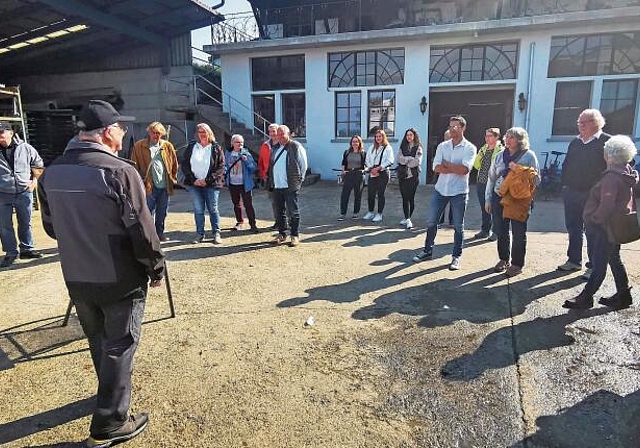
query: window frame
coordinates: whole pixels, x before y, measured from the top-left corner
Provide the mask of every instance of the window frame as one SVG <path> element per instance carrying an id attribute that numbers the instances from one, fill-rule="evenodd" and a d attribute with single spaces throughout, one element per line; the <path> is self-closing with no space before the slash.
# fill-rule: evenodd
<path id="1" fill-rule="evenodd" d="M 640 87 L 640 78 L 621 78 L 617 79 L 604 79 L 602 82 L 600 100 L 600 109 L 607 122 L 604 129 L 608 134 L 621 134 L 633 136 L 638 124 L 638 106 L 640 101 L 639 97 Z M 615 105 L 620 101 L 624 101 L 625 100 L 629 100 L 633 101 L 633 110 L 630 117 L 631 121 L 629 130 L 615 129 L 611 129 L 610 125 L 612 121 L 611 114 L 617 110 Z M 634 92 L 633 96 L 620 98 L 618 95 L 619 94 L 620 84 L 624 82 L 634 82 Z M 608 83 L 616 83 L 616 94 L 615 98 L 604 98 L 605 86 Z M 614 107 L 613 111 L 607 111 L 607 109 L 603 107 L 603 101 L 614 101 Z"/>
<path id="2" fill-rule="evenodd" d="M 575 121 L 578 117 L 581 111 L 590 108 L 593 99 L 594 89 L 594 82 L 590 79 L 580 79 L 582 80 L 560 81 L 557 82 L 555 88 L 553 113 L 551 125 L 551 134 L 553 137 L 562 136 L 570 136 L 575 135 L 578 133 Z M 571 104 L 566 106 L 562 105 L 563 109 L 575 109 L 577 112 L 571 122 L 572 124 L 572 132 L 559 132 L 565 129 L 560 129 L 556 131 L 557 128 L 562 128 L 566 124 L 557 122 L 565 119 L 557 114 L 561 109 L 558 105 L 559 86 L 577 85 L 578 84 L 589 85 L 589 91 L 587 97 L 586 104 L 580 105 Z M 569 125 L 566 125 L 568 130 Z"/>
<path id="3" fill-rule="evenodd" d="M 405 81 L 406 59 L 406 49 L 402 47 L 354 51 L 331 52 L 327 53 L 327 84 L 328 88 L 360 88 L 403 85 Z M 334 79 L 336 70 L 348 59 L 352 59 L 352 64 L 349 68 L 345 66 L 345 74 L 352 73 L 351 78 L 346 81 L 344 76 L 339 78 L 342 83 L 336 84 L 331 84 Z M 369 64 L 367 61 L 368 54 L 373 54 L 373 63 L 374 71 L 371 75 L 367 70 Z M 388 56 L 387 65 L 381 66 L 380 60 L 383 55 Z M 397 70 L 393 72 L 388 72 L 387 67 L 392 64 L 396 64 Z M 384 79 L 389 79 L 391 82 L 399 74 L 400 78 L 400 82 L 393 82 L 383 83 Z M 399 63 L 400 56 L 392 53 L 402 51 L 402 64 Z M 369 76 L 373 76 L 373 84 L 366 82 Z M 365 81 L 364 84 L 359 83 L 359 79 L 364 77 Z M 331 58 L 338 55 L 343 55 L 337 60 Z M 359 62 L 360 58 L 364 58 L 364 63 Z M 359 73 L 364 68 L 364 74 Z M 332 67 L 332 62 L 337 65 Z"/>
<path id="4" fill-rule="evenodd" d="M 370 130 L 373 129 L 371 118 L 371 106 L 370 106 L 372 94 L 377 93 L 382 93 L 383 99 L 384 102 L 384 93 L 393 92 L 393 106 L 394 110 L 393 117 L 393 121 L 387 120 L 386 119 L 385 123 L 393 122 L 393 132 L 387 132 L 386 128 L 385 131 L 388 137 L 395 137 L 396 133 L 396 129 L 397 117 L 396 113 L 397 111 L 397 93 L 396 89 L 368 89 L 367 92 L 367 129 L 366 133 L 368 139 Z"/>
<path id="5" fill-rule="evenodd" d="M 347 138 L 353 136 L 349 132 L 349 124 L 347 127 L 347 136 L 340 136 L 338 133 L 338 123 L 353 123 L 349 119 L 346 122 L 338 121 L 338 109 L 347 109 L 347 116 L 350 117 L 350 112 L 352 107 L 351 102 L 351 94 L 359 94 L 359 102 L 358 106 L 359 110 L 359 118 L 357 124 L 358 131 L 355 134 L 362 136 L 362 90 L 343 90 L 334 92 L 334 134 L 335 138 Z M 348 100 L 349 104 L 346 108 L 340 106 L 339 108 L 338 95 L 350 95 Z"/>
<path id="6" fill-rule="evenodd" d="M 255 93 L 266 91 L 302 90 L 306 90 L 306 57 L 304 53 L 302 54 L 295 54 L 260 57 L 250 57 L 251 92 Z M 289 68 L 283 66 L 282 61 L 288 58 L 301 58 L 302 64 L 302 85 L 289 86 L 285 84 L 275 85 L 256 85 L 256 80 L 263 77 L 255 77 L 254 63 L 258 60 L 267 60 L 271 59 L 276 61 L 277 69 L 279 73 Z M 279 79 L 286 79 L 286 77 L 279 76 Z"/>

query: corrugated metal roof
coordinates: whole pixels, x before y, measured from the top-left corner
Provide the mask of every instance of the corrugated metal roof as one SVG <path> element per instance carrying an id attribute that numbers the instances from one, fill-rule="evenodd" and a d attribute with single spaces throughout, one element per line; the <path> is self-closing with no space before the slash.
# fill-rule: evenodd
<path id="1" fill-rule="evenodd" d="M 1 0 L 0 4 L 0 73 L 3 77 L 18 74 L 24 75 L 42 72 L 43 67 L 48 67 L 59 73 L 66 65 L 75 64 L 78 59 L 103 59 L 96 55 L 106 55 L 121 62 L 112 61 L 113 66 L 123 67 L 121 54 L 125 54 L 132 66 L 139 66 L 160 65 L 157 60 L 166 58 L 165 65 L 179 65 L 191 62 L 190 45 L 186 47 L 184 42 L 191 30 L 222 21 L 224 17 L 197 0 Z M 139 54 L 132 59 L 131 52 L 137 48 L 147 48 L 146 54 Z"/>

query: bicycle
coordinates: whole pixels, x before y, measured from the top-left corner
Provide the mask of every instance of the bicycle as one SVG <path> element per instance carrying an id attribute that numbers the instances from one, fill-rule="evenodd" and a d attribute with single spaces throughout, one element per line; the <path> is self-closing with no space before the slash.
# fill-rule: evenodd
<path id="1" fill-rule="evenodd" d="M 545 155 L 543 167 L 541 171 L 541 181 L 538 188 L 544 201 L 556 197 L 560 194 L 562 187 L 561 181 L 562 167 L 559 159 L 567 153 L 556 151 L 552 151 L 550 152 L 541 152 L 541 155 Z"/>

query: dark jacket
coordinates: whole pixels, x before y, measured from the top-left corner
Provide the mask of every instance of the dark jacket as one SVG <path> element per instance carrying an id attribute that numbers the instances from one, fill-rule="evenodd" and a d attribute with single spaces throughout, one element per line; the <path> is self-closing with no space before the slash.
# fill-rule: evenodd
<path id="1" fill-rule="evenodd" d="M 129 160 L 121 159 L 105 150 L 98 142 L 72 142 L 66 152 L 52 163 L 41 177 L 38 191 L 44 228 L 48 235 L 58 241 L 62 270 L 71 298 L 90 296 L 100 301 L 118 300 L 151 280 L 161 279 L 164 274 L 164 258 L 151 215 L 147 206 L 144 185 L 134 165 Z"/>
<path id="2" fill-rule="evenodd" d="M 590 191 L 583 213 L 583 218 L 585 222 L 590 222 L 597 225 L 602 226 L 606 223 L 610 216 L 616 214 L 625 214 L 635 210 L 635 202 L 633 194 L 633 189 L 638 181 L 638 173 L 627 165 L 624 169 L 609 169 L 605 171 L 602 177 Z"/>
<path id="3" fill-rule="evenodd" d="M 225 163 L 224 152 L 220 146 L 214 141 L 212 144 L 211 158 L 209 170 L 205 179 L 206 185 L 216 188 L 223 188 L 225 181 Z M 192 186 L 197 179 L 193 173 L 190 160 L 192 155 L 193 149 L 196 142 L 191 142 L 185 151 L 180 166 L 185 177 L 185 185 Z"/>
<path id="4" fill-rule="evenodd" d="M 599 138 L 593 140 L 585 145 L 579 137 L 574 138 L 569 145 L 562 167 L 561 180 L 562 185 L 577 191 L 587 192 L 597 183 L 607 166 L 604 156 L 604 144 L 612 137 L 608 134 L 602 133 Z"/>
<path id="5" fill-rule="evenodd" d="M 281 155 L 286 158 L 288 191 L 296 191 L 300 189 L 305 178 L 307 167 L 307 161 L 306 152 L 303 146 L 298 142 L 294 140 L 290 140 L 284 147 L 285 154 Z M 269 189 L 274 189 L 273 168 L 275 160 L 280 153 L 280 149 L 274 149 L 271 154 L 271 159 L 268 170 L 268 175 L 267 184 Z"/>

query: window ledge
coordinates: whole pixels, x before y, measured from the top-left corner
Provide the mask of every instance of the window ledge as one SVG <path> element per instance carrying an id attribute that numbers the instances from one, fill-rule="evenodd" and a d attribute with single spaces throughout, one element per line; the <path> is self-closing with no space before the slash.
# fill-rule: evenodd
<path id="1" fill-rule="evenodd" d="M 547 142 L 571 142 L 575 137 L 575 135 L 569 136 L 564 136 L 560 135 L 558 136 L 552 136 L 546 139 Z"/>
<path id="2" fill-rule="evenodd" d="M 574 136 L 553 136 L 546 139 L 547 142 L 570 142 L 576 137 Z M 635 143 L 640 142 L 640 137 L 635 137 L 629 136 L 632 140 Z"/>
<path id="3" fill-rule="evenodd" d="M 337 137 L 339 138 L 335 138 L 330 141 L 332 143 L 350 143 L 351 139 L 351 137 Z M 363 139 L 364 144 L 365 143 L 372 144 L 374 143 L 374 139 L 370 138 L 371 139 Z M 397 143 L 399 140 L 396 138 L 388 138 L 388 142 L 391 143 Z"/>

